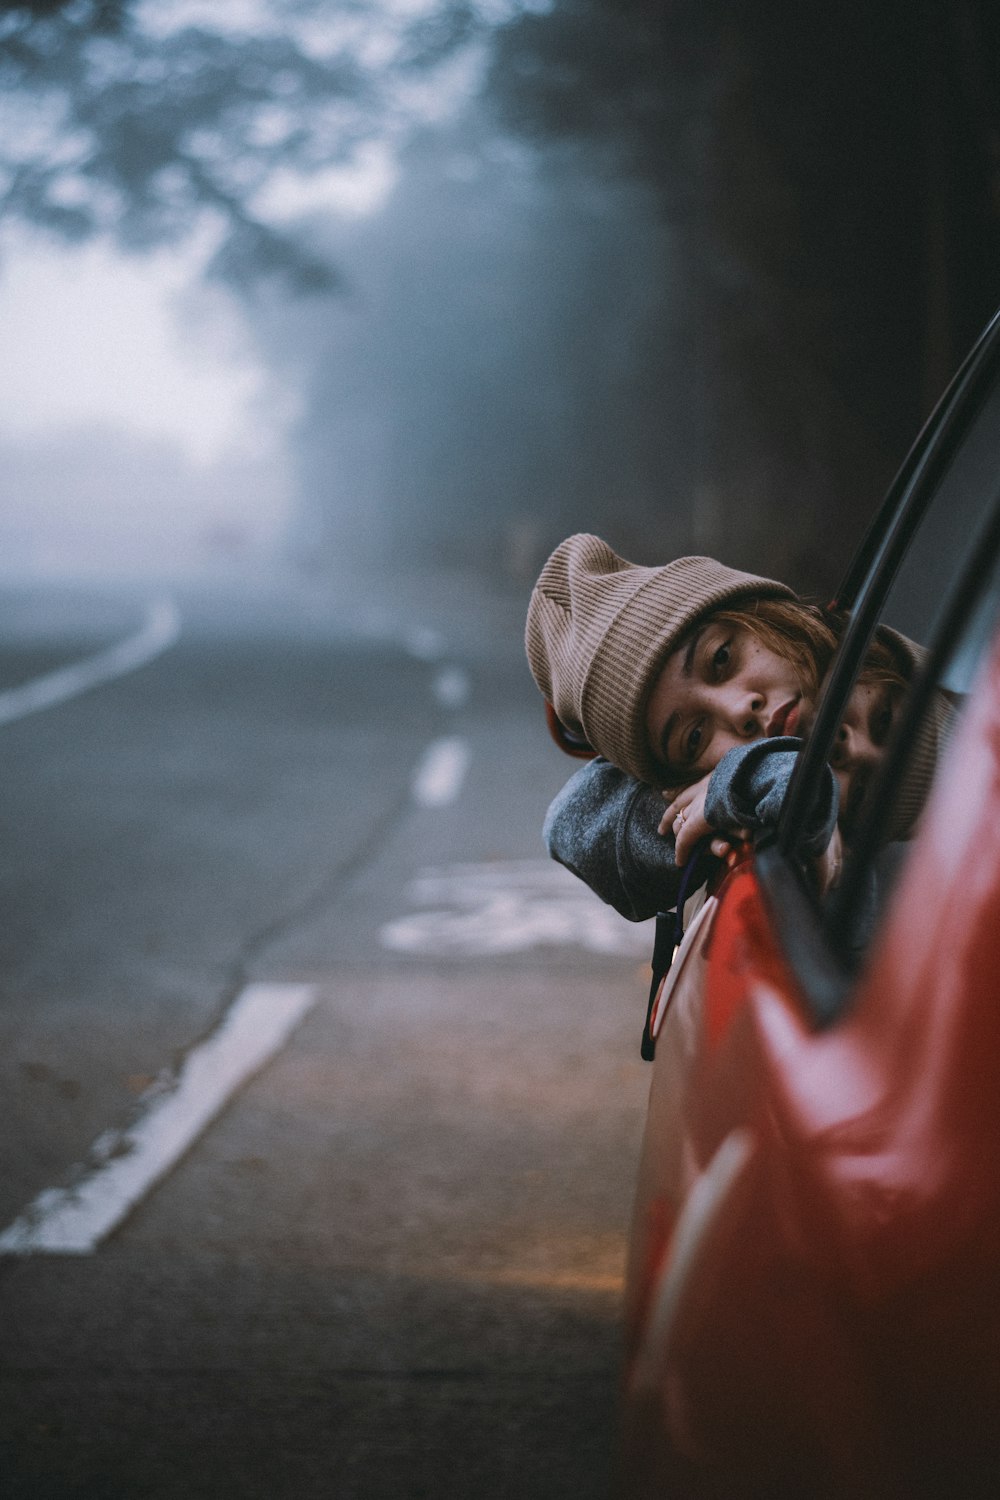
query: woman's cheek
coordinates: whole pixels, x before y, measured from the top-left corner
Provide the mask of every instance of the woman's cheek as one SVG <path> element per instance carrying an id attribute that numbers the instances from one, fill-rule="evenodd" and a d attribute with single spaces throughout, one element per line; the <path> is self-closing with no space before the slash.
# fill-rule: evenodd
<path id="1" fill-rule="evenodd" d="M 848 810 L 850 791 L 850 773 L 845 769 L 834 769 L 834 775 L 838 789 L 838 820 L 842 820 Z"/>

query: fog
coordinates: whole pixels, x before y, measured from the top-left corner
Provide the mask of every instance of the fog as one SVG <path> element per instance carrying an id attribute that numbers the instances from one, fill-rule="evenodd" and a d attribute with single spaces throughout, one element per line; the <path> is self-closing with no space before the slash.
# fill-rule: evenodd
<path id="1" fill-rule="evenodd" d="M 612 6 L 591 0 L 469 5 L 413 0 L 322 6 L 311 0 L 264 0 L 221 8 L 193 3 L 42 3 L 0 6 L 4 126 L 0 298 L 5 357 L 0 383 L 0 554 L 7 574 L 279 571 L 316 578 L 349 562 L 484 569 L 521 589 L 561 534 L 592 528 L 641 561 L 695 549 L 825 590 L 929 407 L 998 295 L 996 196 L 991 186 L 996 28 L 983 5 L 933 8 L 894 32 L 887 14 L 837 26 L 816 7 L 794 7 L 780 25 L 743 5 Z"/>
<path id="2" fill-rule="evenodd" d="M 0 567 L 9 574 L 128 574 L 165 568 L 187 572 L 243 556 L 263 560 L 280 548 L 294 501 L 287 443 L 289 420 L 232 300 L 197 286 L 190 257 L 171 254 L 128 259 L 106 246 L 66 247 L 22 231 L 9 245 L 0 286 L 0 318 L 7 357 L 0 368 Z"/>
<path id="3" fill-rule="evenodd" d="M 299 438 L 300 545 L 318 558 L 343 546 L 393 557 L 429 554 L 459 566 L 484 556 L 495 567 L 518 577 L 567 530 L 615 525 L 622 545 L 637 545 L 663 512 L 666 486 L 677 495 L 691 458 L 678 426 L 652 418 L 651 404 L 682 406 L 683 371 L 671 368 L 666 338 L 671 274 L 670 237 L 641 185 L 592 182 L 576 174 L 547 175 L 535 152 L 501 140 L 472 151 L 467 129 L 415 140 L 404 155 L 399 185 L 380 214 L 330 228 L 328 241 L 349 285 L 320 324 L 303 309 L 283 311 L 269 328 L 271 357 L 304 383 Z"/>

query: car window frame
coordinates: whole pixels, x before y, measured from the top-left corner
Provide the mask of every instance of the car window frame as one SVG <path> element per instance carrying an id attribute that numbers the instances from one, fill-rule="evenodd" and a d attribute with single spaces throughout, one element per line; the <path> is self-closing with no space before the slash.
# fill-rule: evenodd
<path id="1" fill-rule="evenodd" d="M 947 595 L 944 612 L 938 624 L 925 661 L 914 680 L 893 738 L 895 752 L 887 754 L 873 782 L 870 803 L 871 809 L 855 841 L 843 883 L 834 894 L 825 913 L 825 926 L 834 945 L 844 943 L 858 899 L 860 883 L 883 841 L 892 811 L 893 791 L 900 764 L 915 736 L 949 661 L 979 603 L 983 591 L 994 571 L 1000 550 L 1000 476 L 991 500 L 985 511 L 984 520 Z"/>
<path id="2" fill-rule="evenodd" d="M 1000 486 L 981 529 L 962 554 L 957 576 L 935 629 L 927 661 L 915 679 L 904 714 L 895 729 L 869 803 L 877 812 L 866 821 L 841 888 L 823 912 L 804 862 L 796 854 L 849 695 L 897 573 L 946 473 L 1000 376 L 1000 312 L 989 323 L 924 426 L 869 527 L 832 604 L 850 612 L 809 739 L 798 756 L 777 828 L 756 850 L 755 868 L 779 943 L 799 983 L 815 1025 L 829 1026 L 843 1011 L 858 961 L 846 940 L 863 879 L 881 835 L 901 754 L 926 708 L 941 671 L 970 614 L 1000 547 Z"/>

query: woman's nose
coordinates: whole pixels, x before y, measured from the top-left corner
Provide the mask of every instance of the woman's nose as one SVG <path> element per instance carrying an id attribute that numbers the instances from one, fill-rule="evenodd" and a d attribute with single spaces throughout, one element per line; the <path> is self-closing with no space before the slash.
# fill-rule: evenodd
<path id="1" fill-rule="evenodd" d="M 843 722 L 839 727 L 830 751 L 829 760 L 834 770 L 842 770 L 850 763 L 853 740 L 851 728 Z"/>
<path id="2" fill-rule="evenodd" d="M 729 715 L 731 728 L 739 738 L 752 739 L 762 735 L 764 730 L 763 718 L 766 699 L 763 694 L 752 690 L 737 690 L 733 695 L 729 705 Z"/>
<path id="3" fill-rule="evenodd" d="M 879 752 L 866 733 L 847 723 L 843 723 L 839 726 L 829 757 L 831 766 L 836 770 L 849 768 L 853 770 L 873 765 L 879 760 Z"/>

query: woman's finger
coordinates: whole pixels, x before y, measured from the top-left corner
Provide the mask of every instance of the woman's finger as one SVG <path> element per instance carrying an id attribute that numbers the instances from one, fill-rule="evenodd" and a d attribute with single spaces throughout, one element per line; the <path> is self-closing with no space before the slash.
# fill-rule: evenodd
<path id="1" fill-rule="evenodd" d="M 684 821 L 675 826 L 675 858 L 678 866 L 684 866 L 701 836 L 701 829 L 696 821 Z"/>
<path id="2" fill-rule="evenodd" d="M 685 816 L 686 810 L 682 800 L 678 799 L 666 807 L 659 824 L 660 833 L 671 830 L 677 822 Z"/>
<path id="3" fill-rule="evenodd" d="M 658 832 L 663 835 L 673 832 L 675 836 L 679 836 L 687 816 L 686 809 L 677 802 L 666 809 L 658 825 Z"/>

